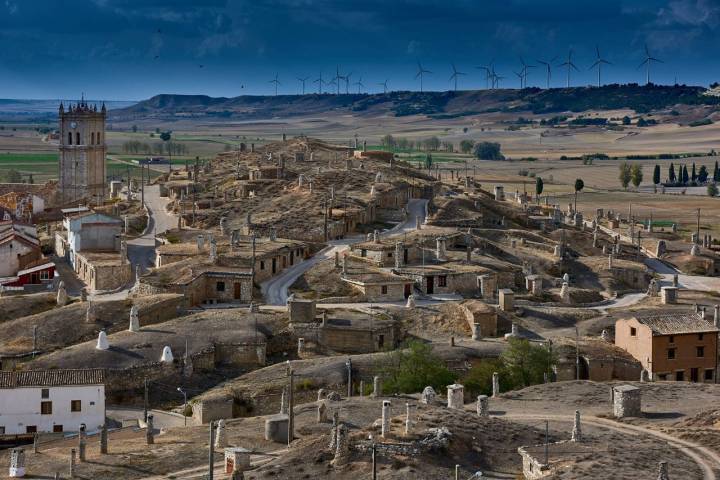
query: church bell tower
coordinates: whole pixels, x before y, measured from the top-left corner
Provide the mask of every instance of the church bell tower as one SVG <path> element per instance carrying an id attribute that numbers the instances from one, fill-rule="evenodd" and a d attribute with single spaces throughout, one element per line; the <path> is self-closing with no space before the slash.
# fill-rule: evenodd
<path id="1" fill-rule="evenodd" d="M 106 197 L 106 159 L 107 147 L 105 141 L 106 108 L 104 103 L 99 111 L 96 105 L 88 105 L 84 99 L 74 105 L 70 104 L 66 111 L 62 102 L 59 107 L 60 150 L 59 163 L 59 192 L 62 203 L 71 203 L 84 201 L 92 205 L 101 205 Z"/>

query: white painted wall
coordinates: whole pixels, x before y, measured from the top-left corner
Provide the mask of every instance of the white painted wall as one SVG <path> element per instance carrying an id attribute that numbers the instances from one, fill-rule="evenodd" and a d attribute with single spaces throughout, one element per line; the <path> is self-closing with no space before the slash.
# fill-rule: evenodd
<path id="1" fill-rule="evenodd" d="M 22 434 L 26 433 L 27 426 L 35 425 L 38 432 L 53 432 L 53 425 L 62 425 L 65 432 L 74 432 L 78 431 L 80 424 L 85 423 L 89 432 L 98 430 L 105 421 L 105 394 L 103 385 L 85 385 L 81 386 L 69 386 L 49 387 L 49 399 L 42 399 L 42 387 L 28 387 L 9 389 L 0 389 L 0 427 L 5 427 L 5 434 Z M 52 415 L 41 415 L 41 401 L 52 401 Z M 71 412 L 71 400 L 81 400 L 81 412 Z"/>
<path id="2" fill-rule="evenodd" d="M 19 269 L 19 262 L 18 255 L 25 255 L 33 250 L 25 244 L 15 240 L 9 242 L 0 246 L 0 277 L 10 277 L 15 275 Z"/>

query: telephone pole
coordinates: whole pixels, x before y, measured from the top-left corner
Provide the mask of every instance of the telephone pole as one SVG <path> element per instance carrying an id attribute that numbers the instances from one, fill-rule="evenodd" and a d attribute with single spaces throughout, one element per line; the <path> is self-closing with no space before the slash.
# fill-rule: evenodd
<path id="1" fill-rule="evenodd" d="M 216 421 L 212 420 L 209 425 L 209 448 L 208 463 L 209 461 L 208 469 L 209 467 L 208 474 L 208 480 L 213 480 L 214 476 L 214 434 L 215 432 L 214 427 Z"/>
<path id="2" fill-rule="evenodd" d="M 294 372 L 288 361 L 288 375 L 289 379 L 288 400 L 288 437 L 287 442 L 289 446 L 294 438 Z"/>

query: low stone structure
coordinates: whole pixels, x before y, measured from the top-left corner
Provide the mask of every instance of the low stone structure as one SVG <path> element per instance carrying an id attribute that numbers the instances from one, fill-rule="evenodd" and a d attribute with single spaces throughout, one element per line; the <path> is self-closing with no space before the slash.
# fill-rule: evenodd
<path id="1" fill-rule="evenodd" d="M 637 387 L 630 385 L 622 385 L 620 386 L 612 387 L 612 397 L 613 415 L 617 418 L 634 417 L 638 417 L 642 416 L 641 405 L 641 390 Z"/>
<path id="2" fill-rule="evenodd" d="M 481 417 L 489 417 L 489 399 L 487 395 L 478 395 L 477 399 L 477 403 L 476 407 L 477 415 Z"/>
<path id="3" fill-rule="evenodd" d="M 462 410 L 464 407 L 464 389 L 463 385 L 458 384 L 454 384 L 447 387 L 447 408 Z"/>
<path id="4" fill-rule="evenodd" d="M 661 295 L 661 300 L 662 304 L 677 304 L 677 294 L 678 288 L 676 287 L 665 286 L 660 289 Z"/>
<path id="5" fill-rule="evenodd" d="M 289 417 L 285 414 L 276 414 L 265 419 L 265 440 L 280 443 L 287 443 L 288 439 L 289 425 Z"/>
<path id="6" fill-rule="evenodd" d="M 506 312 L 510 312 L 514 311 L 514 292 L 510 289 L 500 289 L 499 292 L 499 303 L 501 310 Z"/>
<path id="7" fill-rule="evenodd" d="M 436 392 L 435 391 L 431 386 L 426 386 L 428 387 L 425 387 L 421 395 L 421 403 L 428 404 L 433 404 L 435 400 L 436 396 Z"/>

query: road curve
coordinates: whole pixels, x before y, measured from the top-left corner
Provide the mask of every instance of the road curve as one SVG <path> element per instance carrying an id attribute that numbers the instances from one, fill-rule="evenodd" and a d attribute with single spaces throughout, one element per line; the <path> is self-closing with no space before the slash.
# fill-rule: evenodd
<path id="1" fill-rule="evenodd" d="M 289 288 L 296 280 L 313 266 L 321 261 L 334 258 L 335 254 L 344 252 L 351 244 L 362 240 L 363 236 L 355 236 L 338 240 L 330 241 L 327 246 L 312 257 L 288 268 L 278 275 L 261 284 L 261 290 L 267 304 L 272 305 L 284 305 L 287 301 Z M 426 211 L 428 200 L 422 199 L 412 199 L 407 203 L 408 214 L 405 220 L 387 231 L 380 233 L 384 237 L 390 237 L 414 230 L 416 223 L 416 217 L 420 217 L 421 222 L 425 222 Z"/>
<path id="2" fill-rule="evenodd" d="M 665 442 L 672 447 L 684 453 L 694 461 L 702 471 L 704 480 L 716 480 L 715 470 L 720 469 L 720 456 L 708 448 L 690 441 L 684 440 L 662 432 L 636 425 L 620 423 L 607 419 L 589 415 L 582 416 L 582 422 L 588 424 L 626 434 L 638 434 L 649 435 Z M 566 421 L 572 423 L 575 415 L 543 414 L 521 414 L 507 413 L 496 417 L 501 418 L 523 420 L 553 420 Z"/>

